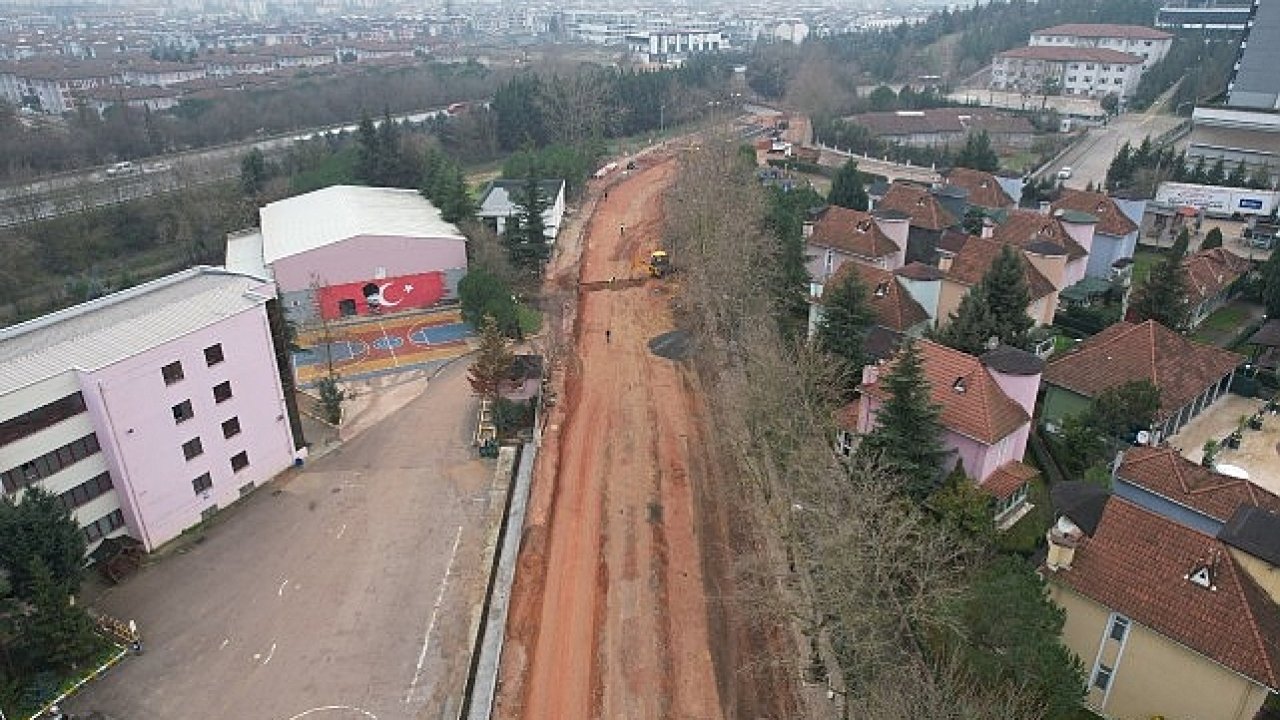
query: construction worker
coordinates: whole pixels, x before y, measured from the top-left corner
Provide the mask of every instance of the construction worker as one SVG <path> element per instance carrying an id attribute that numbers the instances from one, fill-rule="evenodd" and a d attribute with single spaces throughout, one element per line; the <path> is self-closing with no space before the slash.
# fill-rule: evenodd
<path id="1" fill-rule="evenodd" d="M 610 329 L 606 329 L 605 336 L 606 334 L 606 343 L 609 344 L 611 343 L 611 331 Z"/>
<path id="2" fill-rule="evenodd" d="M 620 224 L 620 236 L 624 236 L 625 234 L 625 224 Z"/>

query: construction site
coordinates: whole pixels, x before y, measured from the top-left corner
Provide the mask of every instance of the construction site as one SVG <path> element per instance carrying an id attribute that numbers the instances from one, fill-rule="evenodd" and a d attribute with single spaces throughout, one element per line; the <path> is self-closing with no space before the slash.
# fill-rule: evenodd
<path id="1" fill-rule="evenodd" d="M 662 251 L 663 198 L 680 168 L 673 147 L 639 158 L 635 165 L 593 181 L 575 227 L 564 233 L 548 271 L 546 294 L 553 305 L 549 392 L 557 401 L 548 412 L 534 474 L 507 626 L 494 717 L 555 719 L 784 717 L 794 714 L 794 679 L 784 662 L 768 663 L 784 647 L 777 634 L 754 627 L 734 589 L 734 558 L 759 553 L 730 464 L 718 457 L 699 380 L 691 365 L 654 354 L 650 343 L 674 330 L 670 302 L 680 263 Z"/>

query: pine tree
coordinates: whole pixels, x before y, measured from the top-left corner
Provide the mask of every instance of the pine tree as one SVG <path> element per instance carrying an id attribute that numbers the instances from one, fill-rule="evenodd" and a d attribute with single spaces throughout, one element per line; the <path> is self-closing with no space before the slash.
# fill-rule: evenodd
<path id="1" fill-rule="evenodd" d="M 23 491 L 21 503 L 8 495 L 0 503 L 0 570 L 7 574 L 15 594 L 21 598 L 31 598 L 32 579 L 29 573 L 33 560 L 39 560 L 42 567 L 51 572 L 55 582 L 75 593 L 78 589 L 82 574 L 86 544 L 83 533 L 59 498 L 36 485 Z"/>
<path id="2" fill-rule="evenodd" d="M 1126 140 L 1112 159 L 1106 174 L 1105 184 L 1108 189 L 1117 189 L 1130 183 L 1134 172 L 1134 167 L 1131 144 Z"/>
<path id="3" fill-rule="evenodd" d="M 1254 171 L 1250 177 L 1247 184 L 1251 189 L 1269 189 L 1273 187 L 1271 176 L 1267 166 L 1259 166 Z"/>
<path id="4" fill-rule="evenodd" d="M 1223 243 L 1223 234 L 1220 228 L 1214 227 L 1209 230 L 1201 244 L 1201 250 L 1204 250 L 1222 247 Z"/>
<path id="5" fill-rule="evenodd" d="M 1190 233 L 1188 228 L 1184 225 L 1180 229 L 1170 250 L 1170 257 L 1179 260 L 1187 254 L 1190 243 Z"/>
<path id="6" fill-rule="evenodd" d="M 962 226 L 965 232 L 972 235 L 981 235 L 986 216 L 981 208 L 975 206 L 969 208 L 965 213 L 962 222 Z"/>
<path id="7" fill-rule="evenodd" d="M 1273 252 L 1260 269 L 1262 294 L 1262 298 L 1268 317 L 1273 318 L 1280 318 L 1280 252 Z"/>
<path id="8" fill-rule="evenodd" d="M 379 140 L 378 131 L 367 112 L 362 115 L 357 131 L 357 157 L 355 169 L 356 176 L 364 183 L 370 185 L 376 185 L 379 168 Z"/>
<path id="9" fill-rule="evenodd" d="M 865 211 L 869 206 L 869 199 L 865 187 L 865 181 L 856 164 L 853 160 L 848 160 L 838 171 L 833 179 L 827 200 L 830 204 L 851 209 Z"/>
<path id="10" fill-rule="evenodd" d="M 24 621 L 23 643 L 26 651 L 40 668 L 71 669 L 91 656 L 97 645 L 93 622 L 80 606 L 71 604 L 72 592 L 68 586 L 57 581 L 53 574 L 40 558 L 34 558 L 26 571 L 31 583 L 31 612 Z"/>
<path id="11" fill-rule="evenodd" d="M 1026 312 L 1031 300 L 1020 253 L 1005 244 L 978 286 L 985 300 L 995 326 L 995 335 L 1001 343 L 1025 350 L 1029 347 L 1028 332 L 1035 323 Z"/>
<path id="12" fill-rule="evenodd" d="M 841 365 L 849 390 L 855 389 L 861 378 L 862 367 L 867 363 L 864 344 L 867 333 L 874 321 L 867 289 L 855 273 L 846 273 L 837 284 L 829 284 L 824 288 L 822 316 L 817 324 L 815 336 L 819 347 L 836 358 Z"/>
<path id="13" fill-rule="evenodd" d="M 1242 159 L 1235 167 L 1229 176 L 1225 179 L 1224 184 L 1231 187 L 1239 188 L 1243 188 L 1247 187 L 1249 178 L 1246 165 Z"/>
<path id="14" fill-rule="evenodd" d="M 977 133 L 969 133 L 964 146 L 955 158 L 954 165 L 989 172 L 993 172 L 999 169 L 999 159 L 991 145 L 988 133 L 984 130 Z"/>
<path id="15" fill-rule="evenodd" d="M 496 400 L 501 382 L 509 375 L 515 357 L 508 347 L 496 320 L 491 315 L 485 315 L 480 324 L 480 343 L 476 358 L 468 372 L 468 379 L 474 394 L 483 399 Z"/>
<path id="16" fill-rule="evenodd" d="M 989 539 L 994 531 L 991 495 L 977 487 L 973 480 L 968 477 L 961 460 L 947 476 L 940 488 L 931 495 L 927 501 L 927 505 L 943 522 L 959 529 L 972 536 L 983 539 Z"/>
<path id="17" fill-rule="evenodd" d="M 503 241 L 507 249 L 509 259 L 514 266 L 531 275 L 535 275 L 541 271 L 542 265 L 550 255 L 550 249 L 545 236 L 545 221 L 542 214 L 546 206 L 546 202 L 542 197 L 537 178 L 531 175 L 526 178 L 523 190 L 515 196 L 516 213 L 508 218 L 503 235 Z"/>
<path id="18" fill-rule="evenodd" d="M 924 375 L 921 351 L 915 340 L 908 337 L 904 341 L 892 366 L 878 382 L 887 390 L 888 396 L 877 412 L 875 428 L 863 438 L 858 450 L 882 463 L 902 479 L 904 493 L 921 502 L 940 485 L 942 464 L 945 454 L 941 441 L 940 408 L 932 403 L 930 386 Z"/>
<path id="19" fill-rule="evenodd" d="M 956 310 L 951 313 L 945 326 L 933 332 L 932 336 L 935 341 L 948 347 L 976 356 L 985 351 L 985 346 L 989 338 L 996 334 L 996 323 L 989 306 L 979 287 L 973 287 L 963 296 Z"/>
<path id="20" fill-rule="evenodd" d="M 1179 259 L 1170 256 L 1154 265 L 1147 279 L 1135 292 L 1130 307 L 1131 314 L 1137 321 L 1154 320 L 1171 329 L 1180 331 L 1186 328 L 1188 313 L 1188 297 L 1185 274 Z"/>
<path id="21" fill-rule="evenodd" d="M 1206 183 L 1210 185 L 1221 186 L 1225 181 L 1227 176 L 1224 162 L 1222 158 L 1218 158 L 1209 170 L 1206 179 Z"/>

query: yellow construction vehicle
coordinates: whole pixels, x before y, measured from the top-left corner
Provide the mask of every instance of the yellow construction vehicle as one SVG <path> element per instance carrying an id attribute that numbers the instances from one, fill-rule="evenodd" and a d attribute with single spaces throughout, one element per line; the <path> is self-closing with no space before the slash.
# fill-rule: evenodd
<path id="1" fill-rule="evenodd" d="M 668 253 L 662 250 L 655 250 L 650 255 L 647 267 L 651 276 L 657 278 L 662 278 L 671 272 L 671 268 L 670 259 Z"/>

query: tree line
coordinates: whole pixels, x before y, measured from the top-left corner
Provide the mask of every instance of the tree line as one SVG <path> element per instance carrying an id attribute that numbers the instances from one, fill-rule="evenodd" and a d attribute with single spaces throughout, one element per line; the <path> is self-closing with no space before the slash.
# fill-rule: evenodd
<path id="1" fill-rule="evenodd" d="M 1105 180 L 1106 189 L 1113 191 L 1121 191 L 1153 197 L 1160 182 L 1169 181 L 1252 189 L 1268 189 L 1274 186 L 1266 167 L 1260 166 L 1250 173 L 1243 160 L 1229 167 L 1221 157 L 1210 164 L 1202 157 L 1197 157 L 1194 164 L 1189 162 L 1185 150 L 1175 151 L 1173 145 L 1155 146 L 1148 135 L 1135 149 L 1128 140 L 1121 146 L 1109 165 Z"/>
<path id="2" fill-rule="evenodd" d="M 708 146 L 686 158 L 666 207 L 668 244 L 686 279 L 678 285 L 677 320 L 695 338 L 697 367 L 710 403 L 722 457 L 736 458 L 741 493 L 760 526 L 774 528 L 792 561 L 779 568 L 764 558 L 744 569 L 738 593 L 742 608 L 777 626 L 797 622 L 805 635 L 805 648 L 734 670 L 763 682 L 771 663 L 784 664 L 813 681 L 828 679 L 842 698 L 845 715 L 881 720 L 932 717 L 1070 718 L 1079 709 L 1084 690 L 1082 664 L 1058 640 L 1064 614 L 1048 601 L 1044 584 L 1027 561 L 997 550 L 989 504 L 960 467 L 947 473 L 936 406 L 931 405 L 917 347 L 909 340 L 881 382 L 889 394 L 878 425 L 846 458 L 835 450 L 838 412 L 855 380 L 851 364 L 821 337 L 812 343 L 788 327 L 794 320 L 777 288 L 804 281 L 794 271 L 795 222 L 779 222 L 785 202 L 755 183 L 750 167 L 731 146 Z"/>

